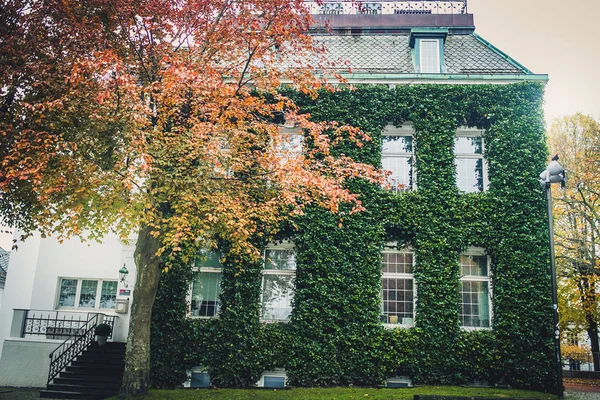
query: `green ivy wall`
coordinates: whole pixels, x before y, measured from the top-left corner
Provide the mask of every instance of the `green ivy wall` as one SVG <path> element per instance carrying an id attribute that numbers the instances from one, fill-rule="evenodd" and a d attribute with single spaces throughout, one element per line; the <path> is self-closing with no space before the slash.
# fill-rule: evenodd
<path id="1" fill-rule="evenodd" d="M 178 386 L 184 378 L 181 371 L 199 364 L 207 367 L 215 385 L 226 387 L 246 387 L 255 383 L 263 371 L 285 367 L 291 384 L 301 386 L 363 385 L 370 386 L 382 383 L 386 376 L 407 375 L 420 384 L 460 384 L 482 379 L 516 387 L 554 391 L 551 299 L 544 197 L 536 179 L 547 163 L 542 111 L 543 85 L 534 82 L 503 85 L 439 85 L 361 86 L 352 91 L 324 92 L 316 101 L 291 91 L 287 92 L 315 120 L 334 120 L 356 126 L 371 134 L 372 141 L 360 148 L 348 143 L 340 145 L 335 151 L 374 165 L 381 166 L 381 132 L 386 125 L 411 121 L 414 127 L 418 191 L 393 193 L 358 180 L 348 182 L 349 187 L 362 195 L 366 212 L 340 216 L 312 207 L 284 234 L 295 244 L 297 263 L 294 309 L 289 323 L 265 324 L 259 323 L 261 266 L 230 256 L 225 263 L 220 317 L 213 320 L 188 320 L 185 316 L 185 295 L 191 274 L 168 274 L 162 281 L 154 315 L 152 353 L 152 380 L 157 387 Z M 415 253 L 414 277 L 417 288 L 416 327 L 409 329 L 384 329 L 380 322 L 381 250 L 388 241 L 411 246 Z M 459 327 L 459 254 L 469 246 L 485 247 L 492 261 L 493 330 L 465 331 Z M 485 128 L 486 157 L 488 164 L 489 189 L 483 193 L 463 194 L 456 189 L 453 147 L 457 128 L 463 126 Z"/>

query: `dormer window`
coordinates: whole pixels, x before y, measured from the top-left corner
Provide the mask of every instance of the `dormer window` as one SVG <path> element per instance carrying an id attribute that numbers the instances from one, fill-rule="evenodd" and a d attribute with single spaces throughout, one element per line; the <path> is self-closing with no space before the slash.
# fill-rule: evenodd
<path id="1" fill-rule="evenodd" d="M 411 29 L 410 40 L 409 44 L 412 49 L 413 59 L 415 66 L 415 72 L 420 73 L 431 73 L 438 74 L 444 72 L 444 45 L 445 39 L 448 33 L 448 29 L 433 28 L 423 29 L 419 28 Z"/>
<path id="2" fill-rule="evenodd" d="M 419 66 L 420 64 L 420 73 L 441 73 L 440 54 L 440 39 L 419 39 L 420 52 Z"/>

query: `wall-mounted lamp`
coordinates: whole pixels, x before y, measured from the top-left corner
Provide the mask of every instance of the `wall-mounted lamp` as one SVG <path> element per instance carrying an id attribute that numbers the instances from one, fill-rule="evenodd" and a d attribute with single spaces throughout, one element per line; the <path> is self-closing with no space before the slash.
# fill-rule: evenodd
<path id="1" fill-rule="evenodd" d="M 128 275 L 129 271 L 127 269 L 125 263 L 122 268 L 119 270 L 119 274 L 120 282 L 123 282 L 125 287 L 128 287 L 126 279 Z"/>

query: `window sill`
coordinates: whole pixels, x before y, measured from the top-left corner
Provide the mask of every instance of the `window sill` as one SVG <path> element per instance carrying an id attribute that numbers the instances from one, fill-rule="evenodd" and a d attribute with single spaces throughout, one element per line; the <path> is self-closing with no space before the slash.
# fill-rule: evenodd
<path id="1" fill-rule="evenodd" d="M 492 327 L 484 327 L 466 326 L 463 326 L 459 327 L 463 330 L 468 331 L 478 331 L 483 330 L 483 331 L 487 330 L 491 331 L 492 329 Z"/>
<path id="2" fill-rule="evenodd" d="M 400 328 L 404 329 L 413 328 L 414 326 L 414 324 L 393 324 L 385 323 L 381 325 L 383 325 L 385 329 L 389 329 Z"/>

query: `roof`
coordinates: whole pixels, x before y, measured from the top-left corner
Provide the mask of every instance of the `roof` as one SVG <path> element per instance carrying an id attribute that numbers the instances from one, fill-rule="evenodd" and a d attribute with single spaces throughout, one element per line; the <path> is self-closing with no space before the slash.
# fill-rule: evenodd
<path id="1" fill-rule="evenodd" d="M 409 35 L 391 35 L 379 34 L 377 35 L 330 35 L 314 36 L 315 41 L 324 45 L 328 50 L 327 60 L 338 64 L 342 67 L 351 69 L 353 73 L 387 73 L 410 74 L 416 73 L 409 45 Z M 451 74 L 531 74 L 531 72 L 474 33 L 469 34 L 448 35 L 445 42 L 444 51 L 445 68 L 444 73 Z"/>

